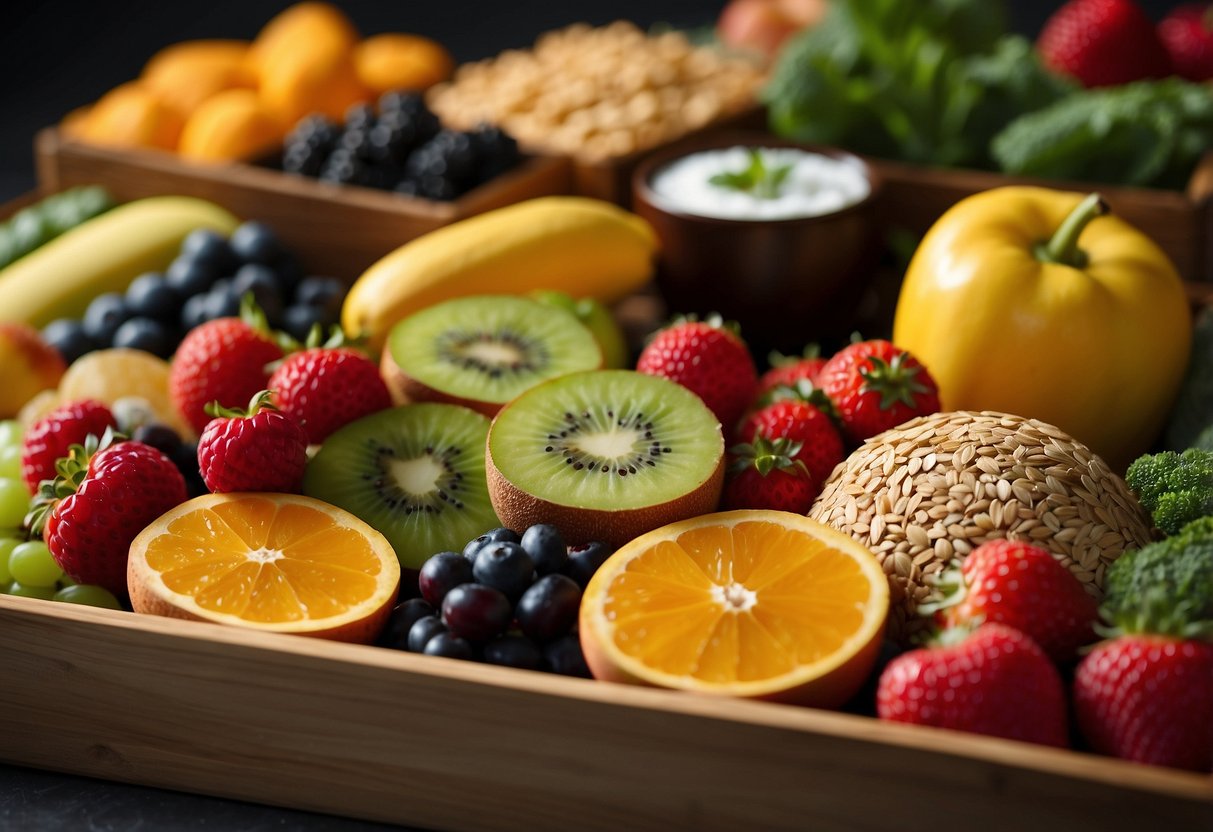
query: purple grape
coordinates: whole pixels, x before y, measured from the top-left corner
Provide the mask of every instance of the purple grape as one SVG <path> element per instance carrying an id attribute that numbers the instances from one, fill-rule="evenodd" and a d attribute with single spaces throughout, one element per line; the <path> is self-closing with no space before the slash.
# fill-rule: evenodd
<path id="1" fill-rule="evenodd" d="M 570 634 L 546 645 L 544 649 L 544 656 L 546 667 L 553 672 L 561 675 L 588 678 L 592 676 L 584 657 L 578 636 L 574 634 Z"/>
<path id="2" fill-rule="evenodd" d="M 516 607 L 516 616 L 519 626 L 525 635 L 541 643 L 550 642 L 568 633 L 577 620 L 582 595 L 581 590 L 573 580 L 563 575 L 552 574 L 542 577 L 524 592 Z"/>
<path id="3" fill-rule="evenodd" d="M 423 598 L 436 608 L 440 608 L 448 591 L 461 584 L 474 582 L 472 563 L 457 552 L 441 552 L 429 558 L 421 567 L 418 577 L 418 584 Z"/>
<path id="4" fill-rule="evenodd" d="M 442 621 L 452 633 L 473 642 L 486 641 L 503 632 L 511 623 L 513 612 L 509 600 L 500 591 L 482 584 L 466 583 L 455 587 L 447 593 L 442 604 Z"/>
<path id="5" fill-rule="evenodd" d="M 542 665 L 543 657 L 539 647 L 530 639 L 520 635 L 508 634 L 492 640 L 485 645 L 483 651 L 483 658 L 486 663 L 503 666 L 533 670 L 539 669 Z"/>
<path id="6" fill-rule="evenodd" d="M 478 582 L 499 590 L 512 601 L 518 599 L 531 584 L 534 572 L 534 564 L 531 558 L 518 543 L 504 541 L 486 544 L 476 555 L 473 567 L 473 574 Z"/>
<path id="7" fill-rule="evenodd" d="M 409 629 L 406 641 L 406 647 L 408 651 L 418 653 L 423 652 L 426 645 L 432 638 L 440 633 L 446 632 L 447 628 L 439 618 L 433 615 L 428 615 L 417 619 Z"/>
<path id="8" fill-rule="evenodd" d="M 479 550 L 489 543 L 494 542 L 508 542 L 519 543 L 519 535 L 510 529 L 501 527 L 482 534 L 465 545 L 462 554 L 470 560 L 474 561 Z"/>
<path id="9" fill-rule="evenodd" d="M 392 612 L 384 629 L 378 639 L 378 644 L 394 649 L 403 650 L 407 649 L 409 633 L 414 623 L 421 618 L 435 615 L 435 610 L 428 602 L 419 598 L 412 598 L 396 605 Z"/>
<path id="10" fill-rule="evenodd" d="M 466 660 L 471 660 L 475 658 L 472 646 L 468 641 L 449 632 L 439 632 L 426 643 L 423 653 L 427 655 Z"/>

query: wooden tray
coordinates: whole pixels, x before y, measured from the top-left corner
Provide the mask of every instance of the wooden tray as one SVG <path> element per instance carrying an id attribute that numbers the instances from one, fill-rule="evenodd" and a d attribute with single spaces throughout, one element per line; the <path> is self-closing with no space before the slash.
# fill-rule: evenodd
<path id="1" fill-rule="evenodd" d="M 449 829 L 708 830 L 797 829 L 935 830 L 980 824 L 982 829 L 1139 830 L 1144 821 L 1163 829 L 1213 829 L 1213 778 L 999 740 L 887 723 L 845 714 L 628 687 L 364 647 L 0 595 L 0 761 L 367 819 Z"/>
<path id="2" fill-rule="evenodd" d="M 199 165 L 187 162 L 172 154 L 156 151 L 105 148 L 63 138 L 55 128 L 45 128 L 35 138 L 35 152 L 40 192 L 48 194 L 81 184 L 102 184 L 120 201 L 156 195 L 179 194 L 212 200 L 239 216 L 266 222 L 315 274 L 328 274 L 351 282 L 379 258 L 413 238 L 457 220 L 529 198 L 570 192 L 570 172 L 567 160 L 548 157 L 530 157 L 517 168 L 449 203 L 424 200 L 366 188 L 337 186 L 248 164 Z"/>

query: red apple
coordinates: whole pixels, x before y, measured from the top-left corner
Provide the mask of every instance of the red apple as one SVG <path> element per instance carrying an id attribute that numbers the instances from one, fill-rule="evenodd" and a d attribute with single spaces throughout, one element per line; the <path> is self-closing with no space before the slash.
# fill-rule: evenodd
<path id="1" fill-rule="evenodd" d="M 731 0 L 722 11 L 717 23 L 717 33 L 722 42 L 730 48 L 755 52 L 772 59 L 785 41 L 793 34 L 820 21 L 828 7 L 828 0 Z"/>

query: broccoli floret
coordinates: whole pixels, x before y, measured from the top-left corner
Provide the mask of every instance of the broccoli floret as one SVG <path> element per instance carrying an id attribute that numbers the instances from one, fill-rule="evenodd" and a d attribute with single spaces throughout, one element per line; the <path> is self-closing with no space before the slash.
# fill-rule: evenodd
<path id="1" fill-rule="evenodd" d="M 1190 448 L 1181 454 L 1170 451 L 1140 457 L 1130 465 L 1126 474 L 1126 482 L 1136 493 L 1142 505 L 1152 516 L 1155 526 L 1165 534 L 1173 535 L 1190 522 L 1213 513 L 1213 452 Z"/>
<path id="2" fill-rule="evenodd" d="M 1185 526 L 1178 534 L 1135 551 L 1125 553 L 1109 567 L 1105 577 L 1105 600 L 1102 611 L 1105 618 L 1127 631 L 1138 632 L 1143 631 L 1186 635 L 1213 627 L 1213 517 L 1204 517 Z"/>

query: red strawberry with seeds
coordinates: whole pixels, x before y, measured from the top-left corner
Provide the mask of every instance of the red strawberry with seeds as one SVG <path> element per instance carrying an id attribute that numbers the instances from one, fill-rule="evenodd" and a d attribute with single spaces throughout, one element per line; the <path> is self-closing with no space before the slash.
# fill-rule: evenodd
<path id="1" fill-rule="evenodd" d="M 830 417 L 819 406 L 796 396 L 773 402 L 747 417 L 737 430 L 738 440 L 752 443 L 759 434 L 775 440 L 782 438 L 798 444 L 800 448 L 792 456 L 805 465 L 817 491 L 825 483 L 836 466 L 845 456 L 843 440 Z"/>
<path id="2" fill-rule="evenodd" d="M 1127 634 L 1099 644 L 1078 664 L 1074 681 L 1075 718 L 1083 735 L 1096 751 L 1140 763 L 1203 771 L 1213 770 L 1213 643 L 1167 635 Z"/>
<path id="3" fill-rule="evenodd" d="M 40 482 L 56 478 L 56 460 L 67 456 L 72 445 L 82 445 L 90 434 L 100 438 L 108 428 L 117 429 L 117 423 L 111 411 L 103 404 L 88 399 L 61 405 L 36 422 L 24 436 L 22 456 L 22 478 L 29 492 L 33 494 L 38 492 Z"/>
<path id="4" fill-rule="evenodd" d="M 871 340 L 851 344 L 831 357 L 819 374 L 819 386 L 835 407 L 844 432 L 854 442 L 858 443 L 918 416 L 931 414 L 939 410 L 940 404 L 937 385 L 926 369 L 913 355 L 885 340 Z"/>
<path id="5" fill-rule="evenodd" d="M 735 457 L 730 478 L 725 485 L 722 503 L 723 510 L 750 509 L 766 509 L 786 511 L 805 514 L 819 490 L 802 462 L 794 458 L 801 445 L 783 438 L 772 441 L 760 434 L 751 443 L 735 446 L 729 450 Z"/>
<path id="6" fill-rule="evenodd" d="M 295 420 L 279 411 L 270 402 L 270 391 L 261 391 L 254 396 L 246 410 L 224 408 L 213 402 L 207 409 L 215 417 L 208 423 L 199 440 L 197 452 L 200 471 L 209 491 L 216 493 L 245 492 L 269 492 L 296 493 L 300 491 L 307 460 L 307 436 Z"/>
<path id="7" fill-rule="evenodd" d="M 290 355 L 271 375 L 267 386 L 274 391 L 273 401 L 282 412 L 294 418 L 304 430 L 310 444 L 319 444 L 337 429 L 364 416 L 390 407 L 392 403 L 390 394 L 375 363 L 354 349 L 317 347 Z"/>
<path id="8" fill-rule="evenodd" d="M 801 357 L 784 356 L 778 353 L 772 353 L 770 359 L 771 367 L 760 377 L 756 394 L 757 399 L 774 392 L 777 388 L 784 387 L 796 388 L 801 381 L 807 381 L 816 385 L 821 368 L 826 364 L 826 359 L 820 356 L 818 345 L 810 345 Z"/>
<path id="9" fill-rule="evenodd" d="M 640 355 L 636 369 L 640 372 L 667 378 L 680 384 L 698 395 L 716 416 L 727 431 L 735 424 L 753 397 L 757 383 L 757 371 L 747 348 L 733 326 L 725 325 L 717 316 L 705 321 L 687 320 L 679 321 L 658 333 L 646 346 Z"/>
<path id="10" fill-rule="evenodd" d="M 1151 21 L 1142 9 L 1132 0 L 1072 0 L 1059 8 L 1046 22 L 1037 41 L 1037 49 L 1044 63 L 1056 72 L 1074 77 L 1085 87 L 1115 86 L 1140 80 L 1162 78 L 1172 74 L 1171 61 Z"/>
<path id="11" fill-rule="evenodd" d="M 1059 747 L 1067 746 L 1067 714 L 1064 687 L 1057 669 L 1038 645 L 1022 632 L 1001 624 L 989 623 L 970 631 L 960 628 L 943 631 L 940 644 L 911 651 L 892 660 L 882 673 L 877 684 L 877 715 L 884 720 L 940 727 Z"/>
<path id="12" fill-rule="evenodd" d="M 1157 29 L 1158 35 L 1169 55 L 1175 74 L 1192 81 L 1199 82 L 1213 79 L 1213 5 L 1202 3 L 1192 3 L 1176 7 L 1159 23 Z"/>
<path id="13" fill-rule="evenodd" d="M 160 451 L 139 441 L 123 441 L 113 444 L 109 430 L 100 441 L 91 435 L 83 445 L 73 445 L 67 457 L 58 461 L 58 478 L 41 486 L 31 527 L 41 532 L 54 560 L 74 582 L 101 586 L 120 598 L 127 594 L 126 567 L 131 542 L 151 521 L 188 498 L 184 478 L 174 463 Z"/>
<path id="14" fill-rule="evenodd" d="M 203 324 L 190 331 L 179 347 L 173 359 L 169 376 L 170 394 L 179 413 L 200 433 L 211 419 L 204 408 L 215 400 L 225 407 L 238 407 L 267 386 L 269 375 L 266 365 L 282 358 L 283 352 L 268 330 L 240 318 L 221 318 Z"/>
<path id="15" fill-rule="evenodd" d="M 1075 658 L 1078 649 L 1096 639 L 1094 626 L 1098 618 L 1098 602 L 1084 590 L 1080 581 L 1046 549 L 1018 541 L 996 540 L 981 544 L 965 558 L 959 568 L 945 573 L 939 584 L 948 596 L 937 604 L 919 606 L 923 613 L 936 612 L 945 626 L 974 626 L 981 621 L 1001 623 L 1019 630 L 1031 637 L 1055 662 L 1067 662 Z"/>

